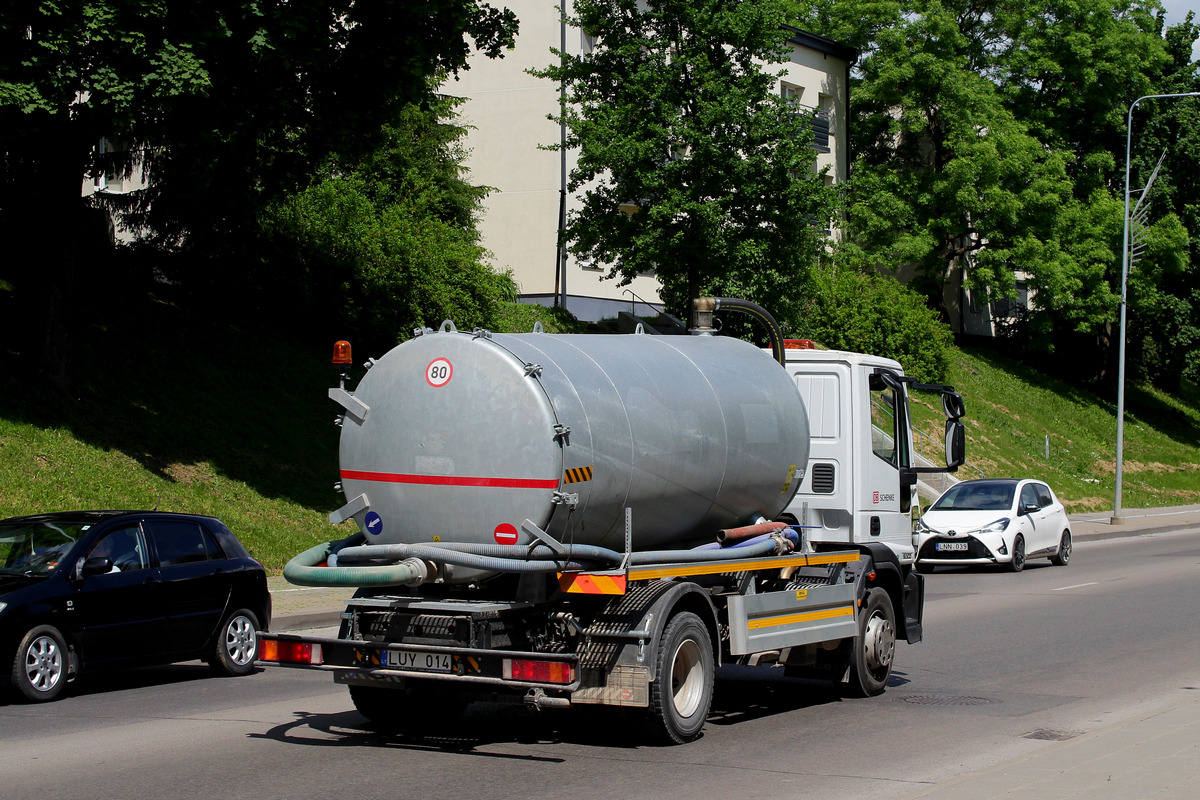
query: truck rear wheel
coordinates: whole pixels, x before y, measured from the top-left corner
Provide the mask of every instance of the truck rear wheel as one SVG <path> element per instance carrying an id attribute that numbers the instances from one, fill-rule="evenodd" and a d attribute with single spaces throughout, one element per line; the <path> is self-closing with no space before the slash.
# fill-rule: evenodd
<path id="1" fill-rule="evenodd" d="M 663 634 L 658 652 L 656 678 L 651 687 L 650 706 L 648 710 L 651 727 L 660 738 L 673 743 L 685 743 L 698 737 L 706 721 L 712 701 L 714 673 L 714 659 L 709 631 L 698 616 L 689 612 L 681 612 L 671 619 Z"/>
<path id="2" fill-rule="evenodd" d="M 864 697 L 876 696 L 885 690 L 893 665 L 896 640 L 895 616 L 890 597 L 884 589 L 876 587 L 869 590 L 859 616 L 858 635 L 854 643 L 849 674 L 849 687 L 854 695 Z"/>

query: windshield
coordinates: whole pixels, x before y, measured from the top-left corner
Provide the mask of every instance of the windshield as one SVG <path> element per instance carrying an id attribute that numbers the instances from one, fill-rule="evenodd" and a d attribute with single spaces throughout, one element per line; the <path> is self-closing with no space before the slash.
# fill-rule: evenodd
<path id="1" fill-rule="evenodd" d="M 52 572 L 90 525 L 78 523 L 25 522 L 0 525 L 0 573 L 32 575 L 46 575 Z"/>
<path id="2" fill-rule="evenodd" d="M 950 489 L 932 506 L 931 510 L 945 511 L 958 510 L 968 511 L 983 510 L 1007 510 L 1011 508 L 1015 491 L 1015 483 L 960 483 Z"/>

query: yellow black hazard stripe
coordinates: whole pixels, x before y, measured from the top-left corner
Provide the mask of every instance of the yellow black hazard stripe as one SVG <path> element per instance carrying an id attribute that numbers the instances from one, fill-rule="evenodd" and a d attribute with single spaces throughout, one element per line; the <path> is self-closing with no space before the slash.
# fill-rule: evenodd
<path id="1" fill-rule="evenodd" d="M 593 467 L 587 466 L 585 467 L 573 468 L 565 470 L 563 479 L 565 483 L 569 484 L 588 481 L 592 480 Z"/>

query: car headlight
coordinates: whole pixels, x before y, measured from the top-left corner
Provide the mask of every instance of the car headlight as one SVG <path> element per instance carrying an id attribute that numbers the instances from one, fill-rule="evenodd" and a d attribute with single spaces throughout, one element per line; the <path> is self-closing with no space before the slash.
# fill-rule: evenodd
<path id="1" fill-rule="evenodd" d="M 994 534 L 1003 532 L 1007 527 L 1010 521 L 1010 518 L 1002 518 L 980 528 L 977 532 L 982 533 Z"/>

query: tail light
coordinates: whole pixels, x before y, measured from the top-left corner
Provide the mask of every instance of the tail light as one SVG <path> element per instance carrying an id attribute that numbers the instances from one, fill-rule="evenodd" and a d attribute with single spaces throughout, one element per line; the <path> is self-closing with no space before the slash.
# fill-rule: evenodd
<path id="1" fill-rule="evenodd" d="M 574 665 L 568 662 L 516 659 L 503 659 L 503 677 L 508 680 L 512 680 L 566 685 L 575 682 L 575 672 Z"/>
<path id="2" fill-rule="evenodd" d="M 291 664 L 318 665 L 323 663 L 322 645 L 296 641 L 263 640 L 258 644 L 258 659 L 264 661 Z"/>

